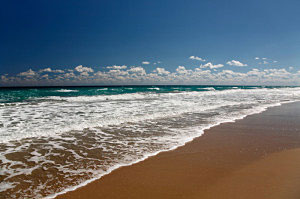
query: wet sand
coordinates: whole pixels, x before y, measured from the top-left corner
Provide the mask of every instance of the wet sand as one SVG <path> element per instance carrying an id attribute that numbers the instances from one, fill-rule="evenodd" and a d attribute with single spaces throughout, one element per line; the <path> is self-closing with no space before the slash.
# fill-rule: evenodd
<path id="1" fill-rule="evenodd" d="M 108 198 L 115 199 L 160 198 L 164 199 L 173 198 L 230 199 L 245 199 L 250 198 L 275 199 L 279 198 L 288 199 L 300 199 L 300 101 L 271 108 L 262 113 L 249 116 L 235 122 L 222 124 L 205 131 L 204 135 L 173 151 L 165 152 L 134 165 L 120 168 L 86 186 L 56 197 L 62 199 L 79 198 Z"/>

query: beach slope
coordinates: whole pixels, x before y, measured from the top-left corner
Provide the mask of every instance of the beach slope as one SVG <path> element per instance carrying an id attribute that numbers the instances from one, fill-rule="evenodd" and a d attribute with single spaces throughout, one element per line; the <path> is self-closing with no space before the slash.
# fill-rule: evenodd
<path id="1" fill-rule="evenodd" d="M 84 198 L 111 198 L 118 199 L 129 198 L 133 199 L 148 198 L 164 199 L 185 198 L 219 199 L 250 198 L 263 199 L 267 198 L 300 199 L 300 102 L 270 108 L 263 113 L 252 115 L 232 123 L 225 123 L 205 131 L 204 135 L 175 150 L 161 153 L 142 162 L 129 166 L 120 168 L 86 186 L 56 197 L 61 199 Z"/>

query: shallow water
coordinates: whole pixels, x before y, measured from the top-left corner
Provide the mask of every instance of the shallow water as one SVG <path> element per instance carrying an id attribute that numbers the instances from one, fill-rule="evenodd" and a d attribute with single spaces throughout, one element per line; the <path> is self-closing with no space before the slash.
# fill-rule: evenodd
<path id="1" fill-rule="evenodd" d="M 67 189 L 73 189 L 101 176 L 122 165 L 129 165 L 164 150 L 168 150 L 181 145 L 202 134 L 204 129 L 223 122 L 235 120 L 251 114 L 260 112 L 271 106 L 278 105 L 282 103 L 300 100 L 300 88 L 294 87 L 256 87 L 216 86 L 149 86 L 131 87 L 92 87 L 50 88 L 20 89 L 0 89 L 0 196 L 12 198 L 31 198 L 50 197 Z"/>

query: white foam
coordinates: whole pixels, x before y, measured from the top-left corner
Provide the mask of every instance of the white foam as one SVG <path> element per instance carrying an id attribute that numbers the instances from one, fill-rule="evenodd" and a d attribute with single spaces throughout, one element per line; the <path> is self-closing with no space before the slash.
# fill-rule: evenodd
<path id="1" fill-rule="evenodd" d="M 0 143 L 4 143 L 12 140 L 19 140 L 24 138 L 44 136 L 54 136 L 61 133 L 72 130 L 81 130 L 85 128 L 100 126 L 116 125 L 128 122 L 135 122 L 152 119 L 161 118 L 165 118 L 189 112 L 197 112 L 205 111 L 226 105 L 236 105 L 257 103 L 257 105 L 275 103 L 288 100 L 296 100 L 300 98 L 300 88 L 288 89 L 265 89 L 252 89 L 244 90 L 240 89 L 217 91 L 197 92 L 165 93 L 141 93 L 110 95 L 87 96 L 69 97 L 56 97 L 56 96 L 45 98 L 51 101 L 43 101 L 37 104 L 23 103 L 15 103 L 15 106 L 8 106 L 0 107 L 0 121 L 4 126 L 0 131 Z"/>
<path id="2" fill-rule="evenodd" d="M 64 89 L 58 89 L 60 90 L 55 90 L 55 92 L 78 92 L 78 90 L 74 90 Z"/>
<path id="3" fill-rule="evenodd" d="M 100 89 L 96 89 L 99 91 L 108 90 L 108 88 L 102 88 Z"/>
<path id="4" fill-rule="evenodd" d="M 135 93 L 128 93 L 124 94 L 108 95 L 84 96 L 68 97 L 64 97 L 54 96 L 43 98 L 41 99 L 50 99 L 66 101 L 73 102 L 89 102 L 104 101 L 111 100 L 109 101 L 116 100 L 129 100 L 144 99 L 149 97 L 150 95 L 151 94 Z M 154 98 L 154 95 L 153 96 Z"/>
<path id="5" fill-rule="evenodd" d="M 154 88 L 147 88 L 150 90 L 160 90 L 160 88 L 156 87 L 152 87 Z"/>
<path id="6" fill-rule="evenodd" d="M 14 184 L 13 183 L 1 182 L 0 183 L 0 192 L 2 192 L 9 189 L 14 187 Z"/>
<path id="7" fill-rule="evenodd" d="M 216 89 L 212 87 L 208 87 L 206 88 L 198 88 L 201 89 L 213 91 Z"/>

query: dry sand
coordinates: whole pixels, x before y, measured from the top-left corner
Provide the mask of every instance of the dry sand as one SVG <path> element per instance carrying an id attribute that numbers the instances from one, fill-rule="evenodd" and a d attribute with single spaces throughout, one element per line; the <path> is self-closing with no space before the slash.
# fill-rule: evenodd
<path id="1" fill-rule="evenodd" d="M 246 199 L 250 198 L 263 199 L 300 199 L 300 103 L 297 102 L 271 108 L 260 114 L 250 116 L 232 123 L 225 123 L 207 130 L 204 135 L 185 145 L 175 150 L 161 153 L 144 161 L 131 166 L 120 168 L 84 187 L 57 197 L 61 199 L 85 198 L 114 199 L 147 199 L 190 198 L 213 199 Z"/>

